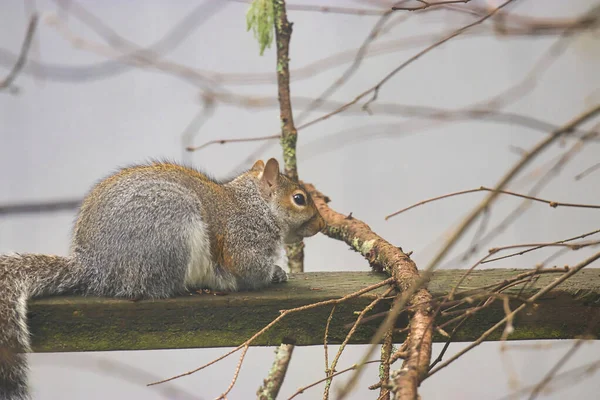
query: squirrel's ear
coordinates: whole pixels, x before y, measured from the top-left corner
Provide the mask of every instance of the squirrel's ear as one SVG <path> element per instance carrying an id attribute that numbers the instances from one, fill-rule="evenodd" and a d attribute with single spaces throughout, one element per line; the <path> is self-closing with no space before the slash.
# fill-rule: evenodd
<path id="1" fill-rule="evenodd" d="M 251 169 L 251 171 L 260 172 L 262 172 L 264 169 L 265 165 L 263 161 L 261 160 L 257 160 L 254 164 Z"/>
<path id="2" fill-rule="evenodd" d="M 262 173 L 261 181 L 266 184 L 267 187 L 270 188 L 276 185 L 279 179 L 279 165 L 277 160 L 271 157 L 267 162 L 264 168 L 263 175 Z"/>

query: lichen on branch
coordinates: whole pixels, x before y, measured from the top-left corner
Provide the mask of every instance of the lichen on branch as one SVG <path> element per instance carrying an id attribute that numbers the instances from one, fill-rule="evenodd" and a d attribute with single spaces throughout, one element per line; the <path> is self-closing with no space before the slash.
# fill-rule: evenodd
<path id="1" fill-rule="evenodd" d="M 270 48 L 273 40 L 274 14 L 273 0 L 253 0 L 251 3 L 246 15 L 247 31 L 252 30 L 260 46 L 260 55 L 262 56 L 266 48 Z"/>
<path id="2" fill-rule="evenodd" d="M 384 271 L 392 277 L 396 287 L 400 290 L 392 308 L 371 341 L 372 345 L 380 342 L 393 326 L 398 315 L 409 304 L 414 306 L 410 313 L 409 335 L 403 346 L 406 350 L 406 357 L 401 368 L 390 374 L 389 381 L 381 383 L 389 386 L 396 399 L 417 399 L 417 389 L 422 380 L 426 377 L 430 361 L 433 332 L 433 311 L 430 306 L 432 295 L 423 287 L 426 283 L 425 277 L 421 277 L 414 262 L 398 247 L 391 244 L 372 231 L 368 225 L 350 215 L 346 216 L 335 211 L 327 205 L 329 199 L 309 184 L 304 184 L 327 224 L 327 228 L 323 232 L 328 236 L 346 242 L 349 246 L 363 255 L 374 269 Z M 352 389 L 351 385 L 357 381 L 361 369 L 359 364 L 348 384 L 340 393 L 341 399 Z M 363 362 L 371 355 L 367 353 L 363 358 Z"/>

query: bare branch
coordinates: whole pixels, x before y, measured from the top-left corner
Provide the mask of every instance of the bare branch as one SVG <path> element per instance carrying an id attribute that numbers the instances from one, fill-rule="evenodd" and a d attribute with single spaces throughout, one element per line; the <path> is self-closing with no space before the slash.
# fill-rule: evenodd
<path id="1" fill-rule="evenodd" d="M 592 131 L 585 134 L 570 148 L 550 163 L 550 167 L 535 184 L 531 190 L 529 190 L 528 195 L 535 195 L 541 191 L 564 167 L 583 147 L 592 138 L 596 136 L 596 132 Z M 453 260 L 450 261 L 446 264 L 453 264 L 458 259 L 465 261 L 475 251 L 478 246 L 483 246 L 492 241 L 496 236 L 502 232 L 522 214 L 527 210 L 531 202 L 525 199 L 521 204 L 510 213 L 495 227 L 467 250 Z M 540 175 L 534 171 L 534 175 Z"/>
<path id="2" fill-rule="evenodd" d="M 283 151 L 284 167 L 284 172 L 288 177 L 294 181 L 298 181 L 297 160 L 296 156 L 297 130 L 294 124 L 290 93 L 289 52 L 290 41 L 292 32 L 292 24 L 287 20 L 286 4 L 285 0 L 281 0 L 273 3 L 275 16 L 274 21 L 277 46 L 277 62 L 276 66 L 278 87 L 278 98 L 280 106 L 281 134 L 280 143 Z M 291 273 L 304 272 L 304 242 L 301 241 L 297 243 L 285 245 L 286 252 L 288 260 L 288 266 Z"/>
<path id="3" fill-rule="evenodd" d="M 600 170 L 600 163 L 598 163 L 596 164 L 591 166 L 575 176 L 574 178 L 575 180 L 579 180 L 583 178 L 588 175 L 597 170 Z"/>
<path id="4" fill-rule="evenodd" d="M 349 371 L 355 370 L 359 365 L 356 364 L 335 373 L 330 377 L 327 377 L 314 382 L 306 386 L 299 388 L 292 396 L 287 399 L 290 400 L 296 397 L 301 394 L 306 390 L 315 386 L 333 377 L 335 377 L 345 373 Z M 380 362 L 380 360 L 371 360 L 364 363 L 368 364 Z"/>
<path id="5" fill-rule="evenodd" d="M 600 359 L 595 361 L 591 362 L 564 372 L 560 374 L 555 375 L 553 382 L 556 384 L 561 381 L 566 382 L 569 384 L 574 384 L 575 378 L 579 378 L 587 376 L 591 376 L 595 373 L 600 369 Z M 519 395 L 522 395 L 534 389 L 537 384 L 525 387 L 515 392 L 509 394 L 498 399 L 499 400 L 506 400 L 518 398 Z"/>
<path id="6" fill-rule="evenodd" d="M 428 276 L 420 276 L 415 264 L 402 250 L 386 241 L 376 234 L 363 222 L 355 218 L 350 219 L 328 207 L 325 196 L 319 192 L 311 184 L 305 184 L 327 225 L 323 233 L 335 239 L 342 240 L 364 256 L 374 269 L 383 270 L 391 276 L 400 292 L 386 318 L 373 336 L 368 350 L 358 364 L 359 366 L 338 396 L 340 400 L 351 391 L 360 374 L 365 361 L 369 359 L 375 348 L 389 329 L 393 327 L 397 317 L 409 302 L 415 307 L 411 311 L 409 343 L 406 348 L 408 356 L 401 369 L 408 372 L 394 375 L 394 387 L 391 391 L 400 399 L 414 398 L 417 393 L 417 388 L 429 365 L 433 326 L 430 306 L 431 296 L 422 286 L 426 283 Z"/>
<path id="7" fill-rule="evenodd" d="M 507 322 L 509 318 L 511 318 L 519 312 L 523 310 L 526 306 L 533 303 L 554 288 L 575 274 L 588 265 L 599 259 L 600 259 L 600 252 L 595 254 L 573 267 L 567 272 L 529 298 L 526 302 L 521 305 L 485 332 L 476 340 L 460 351 L 445 362 L 439 365 L 428 373 L 428 377 L 436 373 L 447 366 L 466 353 L 480 344 L 490 335 Z"/>
<path id="8" fill-rule="evenodd" d="M 483 210 L 487 209 L 492 204 L 499 194 L 499 191 L 504 189 L 511 180 L 538 155 L 545 149 L 557 140 L 572 133 L 577 126 L 584 123 L 595 116 L 600 112 L 600 104 L 586 111 L 540 142 L 535 146 L 515 165 L 504 175 L 498 184 L 494 187 L 492 192 L 462 221 L 460 225 L 446 242 L 443 247 L 434 257 L 425 270 L 428 271 L 436 267 L 437 265 L 452 248 L 463 234 L 471 225 Z"/>
<path id="9" fill-rule="evenodd" d="M 38 23 L 39 18 L 37 14 L 33 14 L 30 19 L 23 43 L 20 52 L 19 56 L 16 62 L 11 70 L 8 74 L 0 83 L 0 91 L 4 89 L 9 88 L 17 77 L 27 61 L 27 57 L 29 53 L 33 39 Z"/>
<path id="10" fill-rule="evenodd" d="M 552 201 L 539 198 L 532 196 L 517 193 L 510 191 L 498 189 L 493 189 L 481 186 L 480 188 L 461 191 L 448 194 L 428 199 L 420 202 L 408 207 L 395 212 L 385 217 L 385 221 L 393 217 L 418 206 L 442 199 L 456 196 L 466 194 L 484 191 L 510 195 L 513 196 L 548 204 L 551 208 L 556 208 L 560 206 L 565 207 L 587 208 L 600 209 L 600 205 L 579 204 L 573 203 L 568 203 Z"/>
<path id="11" fill-rule="evenodd" d="M 367 109 L 372 102 L 376 100 L 379 91 L 382 86 L 395 75 L 403 69 L 424 55 L 443 44 L 473 27 L 482 23 L 493 16 L 498 11 L 515 0 L 508 0 L 478 20 L 459 29 L 447 36 L 424 49 L 404 62 L 389 73 L 374 86 L 360 94 L 351 101 L 345 104 L 341 107 L 332 112 L 304 124 L 305 127 L 310 126 L 342 112 L 357 103 L 368 95 L 372 95 L 372 97 L 363 107 L 363 109 Z"/>
<path id="12" fill-rule="evenodd" d="M 340 77 L 335 80 L 313 101 L 307 106 L 299 116 L 297 120 L 301 121 L 313 111 L 318 108 L 342 86 L 348 81 L 353 74 L 357 71 L 366 55 L 370 46 L 375 39 L 379 36 L 381 31 L 393 13 L 389 11 L 381 16 L 369 33 L 367 37 L 363 42 L 357 51 L 352 63 L 343 73 Z"/>
<path id="13" fill-rule="evenodd" d="M 294 344 L 281 344 L 276 350 L 275 359 L 267 377 L 264 381 L 262 386 L 258 389 L 257 394 L 259 400 L 267 400 L 276 399 L 285 378 L 294 348 Z"/>
<path id="14" fill-rule="evenodd" d="M 374 9 L 358 8 L 345 7 L 329 6 L 323 6 L 307 4 L 289 4 L 285 7 L 290 10 L 301 11 L 316 12 L 336 14 L 340 14 L 362 16 L 377 16 L 381 15 L 386 12 Z M 228 0 L 232 2 L 249 4 L 252 0 Z"/>
<path id="15" fill-rule="evenodd" d="M 388 288 L 384 293 L 380 295 L 375 299 L 360 312 L 355 322 L 342 343 L 338 349 L 338 351 L 331 364 L 327 369 L 329 378 L 331 378 L 334 372 L 338 362 L 346 346 L 360 324 L 365 315 L 375 307 L 376 305 L 393 291 L 393 288 Z M 332 379 L 330 379 L 325 382 L 326 383 L 324 391 L 323 400 L 327 400 L 329 396 Z"/>
<path id="16" fill-rule="evenodd" d="M 336 306 L 334 305 L 328 318 L 326 323 L 324 335 L 324 354 L 325 368 L 324 370 L 326 375 L 328 375 L 329 366 L 328 353 L 328 339 L 329 329 L 335 310 Z"/>
<path id="17" fill-rule="evenodd" d="M 281 138 L 281 135 L 272 135 L 268 136 L 247 138 L 240 138 L 220 139 L 212 140 L 198 146 L 190 146 L 185 149 L 192 152 L 200 150 L 211 145 L 217 144 L 236 143 L 244 142 L 263 141 L 268 140 L 277 139 Z"/>
<path id="18" fill-rule="evenodd" d="M 125 68 L 115 63 L 106 62 L 99 64 L 78 67 L 41 63 L 30 59 L 31 68 L 24 68 L 22 72 L 35 76 L 40 76 L 64 82 L 78 82 L 106 78 L 121 72 Z M 516 29 L 506 29 L 501 33 L 505 36 L 543 35 L 555 35 L 566 30 L 572 31 L 589 29 L 594 26 L 597 20 L 544 20 L 537 19 L 530 21 L 525 17 L 520 17 L 511 12 L 510 19 L 515 19 L 524 27 Z M 195 75 L 199 79 L 205 79 L 218 83 L 233 85 L 244 85 L 271 84 L 276 82 L 276 77 L 271 73 L 227 73 L 216 71 L 202 70 L 179 65 L 179 70 L 189 75 Z M 330 69 L 356 59 L 356 50 L 345 50 L 312 62 L 291 71 L 290 80 L 294 81 L 311 78 Z M 368 50 L 364 55 L 364 59 L 401 50 L 425 45 L 447 35 L 447 33 L 417 35 L 405 38 L 370 44 Z M 471 38 L 498 34 L 481 25 L 478 29 L 473 29 L 457 38 Z M 6 50 L 0 49 L 0 63 L 8 63 L 7 59 L 17 57 Z M 175 62 L 168 62 L 174 68 L 163 71 L 176 74 Z M 124 59 L 119 61 L 136 66 L 138 64 L 132 60 Z M 158 67 L 167 61 L 154 59 L 153 63 Z M 87 42 L 82 38 L 78 36 L 77 41 L 71 40 L 74 44 Z M 104 40 L 109 41 L 114 32 L 108 32 Z M 96 46 L 85 46 L 89 50 L 95 50 Z M 443 8 L 453 11 L 448 5 Z M 462 7 L 461 11 L 467 10 L 466 6 Z M 483 14 L 476 11 L 475 15 Z"/>
<path id="19" fill-rule="evenodd" d="M 431 2 L 423 0 L 414 0 L 422 5 L 416 6 L 393 6 L 391 10 L 398 11 L 414 11 L 423 10 L 432 7 L 446 5 L 462 3 L 469 3 L 471 0 L 447 0 L 443 1 Z"/>
<path id="20" fill-rule="evenodd" d="M 226 400 L 229 393 L 233 388 L 236 382 L 244 360 L 246 354 L 249 348 L 249 345 L 243 346 L 243 350 L 235 370 L 234 375 L 230 384 L 226 390 L 220 395 L 214 400 Z"/>
<path id="21" fill-rule="evenodd" d="M 390 400 L 390 391 L 387 387 L 390 377 L 390 371 L 392 355 L 392 352 L 394 348 L 393 343 L 393 329 L 389 329 L 386 333 L 384 337 L 383 342 L 381 349 L 381 356 L 382 360 L 380 366 L 380 392 L 378 400 Z"/>
<path id="22" fill-rule="evenodd" d="M 281 134 L 281 143 L 284 154 L 285 174 L 296 182 L 298 179 L 296 153 L 297 131 L 294 125 L 290 94 L 289 53 L 290 40 L 292 32 L 292 24 L 287 20 L 286 5 L 285 0 L 282 0 L 274 3 L 275 19 L 275 29 L 277 45 L 277 62 L 278 96 L 280 107 L 280 116 L 282 129 Z"/>
<path id="23" fill-rule="evenodd" d="M 506 258 L 536 250 L 553 245 L 560 245 L 575 240 L 584 238 L 600 232 L 600 230 L 596 230 L 573 237 L 555 242 L 526 245 L 525 246 L 534 247 L 517 253 L 514 253 L 505 257 L 500 257 L 488 260 L 493 255 L 500 251 L 523 246 L 524 245 L 512 245 L 490 249 L 490 251 L 469 268 L 465 272 L 450 292 L 448 299 L 452 300 L 458 288 L 475 268 L 480 265 L 489 262 Z M 541 269 L 544 263 L 540 263 L 538 270 L 539 272 L 546 271 Z M 596 244 L 596 242 L 592 242 L 589 244 L 584 244 L 583 247 Z M 524 276 L 519 275 L 516 279 L 520 279 Z"/>
<path id="24" fill-rule="evenodd" d="M 19 214 L 44 213 L 51 212 L 69 211 L 77 209 L 81 205 L 81 200 L 59 200 L 57 201 L 53 201 L 34 203 L 24 203 L 0 205 L 0 216 Z"/>
<path id="25" fill-rule="evenodd" d="M 585 341 L 581 339 L 577 339 L 574 344 L 555 364 L 542 379 L 534 388 L 528 400 L 534 400 L 539 395 L 542 390 L 552 379 L 556 374 L 561 367 L 571 358 L 584 342 Z"/>
<path id="26" fill-rule="evenodd" d="M 572 244 L 566 243 L 574 240 L 583 238 L 600 232 L 600 230 L 596 230 L 567 239 L 555 242 L 539 243 L 521 244 L 497 247 L 489 249 L 489 253 L 493 254 L 501 250 L 504 250 L 522 247 L 531 247 L 531 248 L 518 252 L 512 253 L 508 255 L 487 260 L 481 261 L 481 264 L 483 264 L 525 254 L 546 247 L 567 247 L 568 249 L 575 250 L 585 247 L 597 245 L 600 241 L 583 242 Z"/>

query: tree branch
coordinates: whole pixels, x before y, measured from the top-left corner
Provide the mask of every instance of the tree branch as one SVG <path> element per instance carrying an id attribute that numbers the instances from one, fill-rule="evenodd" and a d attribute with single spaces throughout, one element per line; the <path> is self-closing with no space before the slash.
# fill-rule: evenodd
<path id="1" fill-rule="evenodd" d="M 393 6 L 391 9 L 395 11 L 414 11 L 423 10 L 432 7 L 452 4 L 465 3 L 469 3 L 471 0 L 449 0 L 433 2 L 429 2 L 424 0 L 415 0 L 422 5 L 416 6 Z"/>
<path id="2" fill-rule="evenodd" d="M 78 209 L 81 203 L 80 199 L 72 199 L 68 200 L 63 200 L 34 203 L 19 203 L 0 205 L 0 217 L 7 215 L 41 213 L 69 211 Z"/>
<path id="3" fill-rule="evenodd" d="M 521 311 L 529 305 L 532 304 L 550 291 L 590 264 L 600 259 L 600 252 L 595 254 L 571 268 L 565 273 L 532 296 L 525 302 L 485 332 L 476 340 L 446 361 L 430 371 L 428 376 L 432 375 L 444 368 L 469 351 L 480 344 L 489 336 L 499 328 L 505 324 L 508 320 Z"/>
<path id="4" fill-rule="evenodd" d="M 482 212 L 489 207 L 511 180 L 541 152 L 557 140 L 572 133 L 576 127 L 594 117 L 600 112 L 600 105 L 596 105 L 582 114 L 576 117 L 571 121 L 540 142 L 533 148 L 525 154 L 519 162 L 509 170 L 493 189 L 493 191 L 467 216 L 445 244 L 443 248 L 436 254 L 425 270 L 429 271 L 436 267 L 437 265 L 453 247 L 461 236 L 471 225 Z"/>
<path id="5" fill-rule="evenodd" d="M 339 399 L 349 393 L 357 379 L 362 367 L 377 343 L 381 341 L 386 332 L 394 325 L 397 317 L 408 301 L 412 304 L 408 343 L 406 347 L 407 356 L 400 371 L 393 373 L 392 391 L 398 399 L 415 399 L 417 395 L 417 387 L 427 372 L 430 360 L 433 328 L 432 313 L 430 304 L 432 297 L 426 289 L 419 289 L 426 281 L 420 277 L 415 264 L 399 247 L 394 246 L 373 232 L 367 224 L 350 216 L 343 215 L 329 208 L 326 203 L 328 199 L 309 184 L 305 184 L 327 225 L 323 232 L 328 236 L 345 242 L 365 257 L 374 269 L 384 271 L 391 276 L 400 292 L 389 314 L 372 339 L 372 346 L 359 365 L 353 376 L 340 394 Z M 409 297 L 404 296 L 410 287 L 414 294 Z"/>
<path id="6" fill-rule="evenodd" d="M 293 115 L 290 96 L 289 51 L 289 47 L 292 30 L 292 24 L 287 20 L 286 5 L 285 0 L 273 0 L 273 4 L 275 17 L 274 19 L 277 53 L 277 67 L 278 97 L 280 106 L 281 132 L 281 137 L 280 142 L 283 150 L 284 168 L 285 174 L 293 180 L 298 181 L 297 163 L 296 154 L 297 132 L 293 119 Z M 288 266 L 291 273 L 304 272 L 304 241 L 298 243 L 285 246 L 288 259 Z"/>
<path id="7" fill-rule="evenodd" d="M 426 204 L 435 201 L 459 195 L 485 191 L 490 192 L 495 192 L 522 198 L 547 204 L 552 208 L 556 208 L 560 206 L 565 207 L 590 208 L 600 209 L 600 205 L 581 204 L 560 202 L 543 199 L 536 197 L 513 192 L 506 190 L 498 190 L 480 186 L 482 187 L 452 193 L 424 200 L 411 206 L 405 208 L 388 215 L 384 218 L 387 220 L 393 217 L 418 206 Z"/>
<path id="8" fill-rule="evenodd" d="M 264 381 L 262 386 L 258 389 L 257 394 L 259 400 L 269 400 L 276 399 L 280 389 L 283 383 L 294 348 L 294 344 L 281 344 L 276 350 L 275 359 L 267 377 Z"/>
<path id="9" fill-rule="evenodd" d="M 9 73 L 0 83 L 0 91 L 10 87 L 26 63 L 28 54 L 31 46 L 35 31 L 37 27 L 39 18 L 37 14 L 34 14 L 31 18 L 29 22 L 25 37 L 21 49 L 18 59 Z"/>

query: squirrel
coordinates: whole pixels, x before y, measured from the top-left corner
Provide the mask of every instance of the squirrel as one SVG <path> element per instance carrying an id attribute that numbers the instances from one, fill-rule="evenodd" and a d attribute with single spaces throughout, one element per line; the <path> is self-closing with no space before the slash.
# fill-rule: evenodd
<path id="1" fill-rule="evenodd" d="M 299 183 L 280 173 L 278 161 L 272 157 L 267 162 L 257 161 L 251 169 L 228 181 L 219 182 L 194 169 L 174 163 L 156 162 L 124 168 L 97 183 L 82 201 L 74 228 L 69 256 L 30 254 L 0 255 L 0 400 L 22 400 L 30 398 L 27 382 L 26 352 L 30 351 L 30 341 L 26 317 L 28 299 L 45 295 L 74 294 L 122 298 L 138 300 L 168 298 L 199 288 L 228 292 L 258 289 L 287 280 L 287 273 L 275 263 L 283 244 L 289 244 L 314 235 L 325 228 L 325 223 L 306 189 Z"/>

